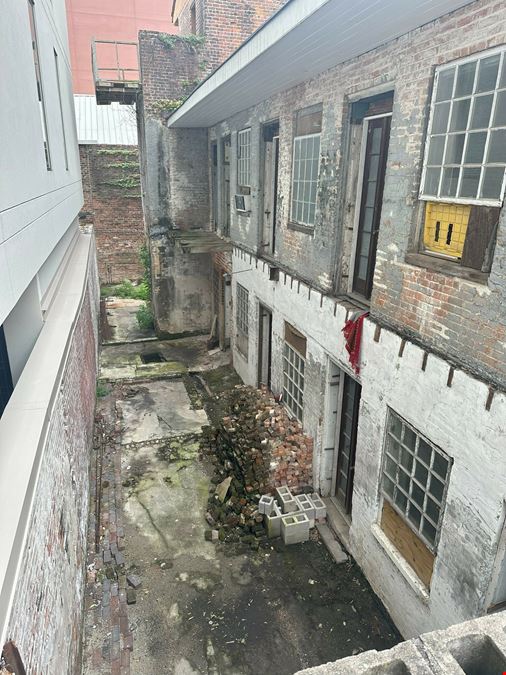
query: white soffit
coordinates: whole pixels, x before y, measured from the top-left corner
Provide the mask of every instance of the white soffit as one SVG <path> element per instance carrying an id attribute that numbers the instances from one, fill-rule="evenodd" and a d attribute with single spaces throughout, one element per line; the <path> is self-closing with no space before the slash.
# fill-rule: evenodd
<path id="1" fill-rule="evenodd" d="M 473 0 L 291 0 L 257 31 L 212 74 L 208 77 L 168 120 L 168 127 L 209 127 L 276 94 L 311 78 L 331 67 L 360 55 L 433 20 L 468 4 Z"/>

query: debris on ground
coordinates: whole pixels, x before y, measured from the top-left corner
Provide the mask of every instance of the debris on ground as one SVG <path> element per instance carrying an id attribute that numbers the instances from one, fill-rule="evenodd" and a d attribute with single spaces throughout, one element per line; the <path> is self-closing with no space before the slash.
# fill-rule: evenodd
<path id="1" fill-rule="evenodd" d="M 202 441 L 202 449 L 215 466 L 211 485 L 206 519 L 211 529 L 205 535 L 208 540 L 214 541 L 213 529 L 218 531 L 218 541 L 241 542 L 253 549 L 268 545 L 268 535 L 264 521 L 264 511 L 259 507 L 260 493 L 273 494 L 278 487 L 284 486 L 293 489 L 294 493 L 312 493 L 312 470 L 313 440 L 303 432 L 300 424 L 290 418 L 284 407 L 276 401 L 268 390 L 239 385 L 225 394 L 224 409 L 226 413 L 217 425 L 206 429 Z M 295 500 L 293 496 L 294 511 L 304 510 Z"/>

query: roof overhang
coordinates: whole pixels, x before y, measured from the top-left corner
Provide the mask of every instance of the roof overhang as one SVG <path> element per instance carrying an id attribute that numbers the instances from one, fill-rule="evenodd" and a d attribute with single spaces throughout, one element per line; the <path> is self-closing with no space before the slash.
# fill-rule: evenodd
<path id="1" fill-rule="evenodd" d="M 278 93 L 314 77 L 329 68 L 354 58 L 431 21 L 468 4 L 473 0 L 336 0 L 291 0 L 275 14 L 197 88 L 167 122 L 169 127 L 209 127 Z"/>

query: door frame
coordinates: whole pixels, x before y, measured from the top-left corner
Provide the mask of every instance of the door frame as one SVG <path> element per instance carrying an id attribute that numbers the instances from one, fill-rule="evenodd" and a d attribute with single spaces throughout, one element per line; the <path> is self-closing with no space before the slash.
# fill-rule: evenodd
<path id="1" fill-rule="evenodd" d="M 219 158 L 219 211 L 219 230 L 223 236 L 230 236 L 231 216 L 232 192 L 231 175 L 231 163 L 230 159 L 231 149 L 231 134 L 220 137 Z M 228 209 L 227 206 L 226 181 L 225 179 L 225 165 L 229 166 L 228 195 Z M 228 143 L 229 150 L 229 161 L 225 163 L 225 148 Z"/>
<path id="2" fill-rule="evenodd" d="M 331 359 L 340 371 L 339 388 L 337 403 L 338 418 L 336 419 L 334 443 L 334 453 L 332 469 L 332 476 L 330 488 L 330 498 L 343 518 L 350 524 L 351 523 L 352 509 L 347 512 L 337 497 L 336 493 L 337 481 L 337 473 L 339 457 L 339 451 L 342 423 L 342 411 L 344 396 L 345 378 L 348 377 L 356 383 L 361 388 L 361 382 L 347 370 L 343 368 L 340 362 Z M 355 430 L 355 436 L 354 459 L 356 456 L 356 433 L 358 429 L 358 410 L 357 413 L 357 427 Z M 354 470 L 353 472 L 352 486 L 354 484 Z M 361 396 L 358 401 L 358 407 L 360 404 Z"/>
<path id="3" fill-rule="evenodd" d="M 260 143 L 261 143 L 259 172 L 260 198 L 258 220 L 258 250 L 261 255 L 274 255 L 275 251 L 276 237 L 277 194 L 278 190 L 279 172 L 280 126 L 279 119 L 274 119 L 261 124 Z M 273 189 L 272 200 L 272 230 L 270 236 L 270 240 L 267 246 L 263 246 L 264 217 L 265 213 L 264 209 L 265 193 L 265 160 L 266 156 L 265 149 L 265 132 L 269 127 L 273 127 L 277 124 L 277 133 L 272 137 L 273 149 L 273 161 L 272 184 Z"/>
<path id="4" fill-rule="evenodd" d="M 259 388 L 261 384 L 267 384 L 268 389 L 271 389 L 272 381 L 272 334 L 273 312 L 268 306 L 261 302 L 258 303 L 258 336 L 257 367 L 257 385 Z M 264 324 L 262 314 L 264 311 L 268 313 L 269 317 L 269 332 L 267 344 L 268 351 L 267 374 L 267 382 L 263 383 L 262 378 L 264 338 Z"/>
<path id="5" fill-rule="evenodd" d="M 353 289 L 357 253 L 357 249 L 359 230 L 359 224 L 361 212 L 364 174 L 367 143 L 367 138 L 369 126 L 369 122 L 381 118 L 392 117 L 392 112 L 388 112 L 364 117 L 362 121 L 362 132 L 360 154 L 356 196 L 355 203 L 352 244 L 350 263 L 349 269 L 347 294 L 354 296 L 356 293 Z M 367 302 L 366 296 L 358 296 Z M 388 149 L 387 151 L 387 159 L 388 157 Z"/>

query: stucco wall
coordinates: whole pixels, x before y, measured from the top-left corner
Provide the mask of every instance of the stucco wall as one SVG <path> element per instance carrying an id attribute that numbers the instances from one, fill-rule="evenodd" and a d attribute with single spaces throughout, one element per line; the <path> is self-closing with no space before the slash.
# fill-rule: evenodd
<path id="1" fill-rule="evenodd" d="M 501 522 L 504 493 L 503 484 L 498 478 L 506 473 L 503 435 L 506 416 L 506 395 L 495 394 L 490 410 L 485 410 L 489 387 L 460 370 L 455 371 L 451 387 L 447 386 L 450 364 L 431 354 L 423 371 L 424 350 L 407 341 L 403 355 L 399 356 L 401 337 L 386 329 L 381 330 L 378 343 L 374 339 L 376 324 L 368 319 L 363 327 L 360 380 L 362 390 L 356 456 L 352 520 L 350 539 L 351 552 L 391 614 L 401 632 L 408 637 L 471 618 L 482 612 L 485 595 L 490 582 Z M 288 321 L 307 337 L 303 422 L 306 432 L 315 438 L 313 472 L 317 489 L 328 495 L 335 456 L 324 449 L 322 441 L 327 421 L 324 414 L 328 361 L 330 357 L 344 372 L 351 372 L 342 334 L 347 308 L 334 298 L 313 290 L 293 276 L 281 274 L 278 282 L 269 281 L 268 264 L 236 248 L 233 257 L 233 271 L 249 291 L 249 356 L 247 362 L 233 345 L 234 366 L 245 382 L 255 385 L 257 376 L 258 332 L 258 302 L 265 304 L 273 313 L 272 389 L 276 394 L 282 391 L 282 352 L 284 321 Z M 451 457 L 454 461 L 431 588 L 429 595 L 405 562 L 395 562 L 394 548 L 381 534 L 377 525 L 380 509 L 379 483 L 384 433 L 388 406 L 392 408 Z M 236 334 L 234 314 L 233 341 Z M 237 287 L 233 284 L 234 301 Z"/>

